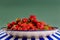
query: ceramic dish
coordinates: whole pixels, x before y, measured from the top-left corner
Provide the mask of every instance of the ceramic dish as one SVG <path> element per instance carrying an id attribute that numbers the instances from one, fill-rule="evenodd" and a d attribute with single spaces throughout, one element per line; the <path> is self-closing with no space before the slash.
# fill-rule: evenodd
<path id="1" fill-rule="evenodd" d="M 32 37 L 32 36 L 36 37 L 43 36 L 47 36 L 52 34 L 58 31 L 58 29 L 57 28 L 53 30 L 45 30 L 39 31 L 41 30 L 36 31 L 38 30 L 34 31 L 16 31 L 8 30 L 5 28 L 3 28 L 4 32 L 5 30 L 7 34 L 15 36 L 24 37 L 22 36 Z"/>

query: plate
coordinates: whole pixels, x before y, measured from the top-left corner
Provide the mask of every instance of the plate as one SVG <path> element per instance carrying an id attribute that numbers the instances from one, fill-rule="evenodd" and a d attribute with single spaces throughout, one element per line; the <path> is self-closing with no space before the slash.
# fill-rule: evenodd
<path id="1" fill-rule="evenodd" d="M 53 30 L 45 30 L 39 31 L 41 30 L 31 31 L 33 30 L 29 31 L 18 31 L 8 30 L 5 28 L 2 29 L 7 33 L 7 34 L 20 37 L 26 36 L 29 37 L 35 36 L 33 37 L 45 36 L 47 36 L 52 34 L 58 31 L 58 29 L 57 28 Z"/>

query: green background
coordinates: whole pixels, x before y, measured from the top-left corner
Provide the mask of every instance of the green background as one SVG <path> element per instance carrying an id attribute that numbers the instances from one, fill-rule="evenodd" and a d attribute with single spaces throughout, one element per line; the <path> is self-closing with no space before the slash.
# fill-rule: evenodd
<path id="1" fill-rule="evenodd" d="M 38 20 L 43 21 L 44 21 L 50 25 L 51 25 L 55 27 L 59 27 L 60 29 L 60 0 L 0 0 L 0 29 L 3 27 L 7 27 L 5 25 L 9 22 L 13 21 L 18 17 L 22 18 L 25 17 L 30 17 L 28 16 L 32 14 L 36 15 Z"/>

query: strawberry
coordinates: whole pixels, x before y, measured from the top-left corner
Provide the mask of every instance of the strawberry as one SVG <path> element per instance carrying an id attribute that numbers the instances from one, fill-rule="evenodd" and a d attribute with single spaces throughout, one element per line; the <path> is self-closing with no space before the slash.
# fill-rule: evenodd
<path id="1" fill-rule="evenodd" d="M 34 28 L 30 30 L 36 30 Z"/>
<path id="2" fill-rule="evenodd" d="M 19 26 L 18 25 L 15 26 L 18 30 Z"/>
<path id="3" fill-rule="evenodd" d="M 13 21 L 11 24 L 13 25 L 17 23 Z"/>
<path id="4" fill-rule="evenodd" d="M 11 27 L 12 27 L 10 22 L 9 24 L 8 22 L 7 26 L 9 30 Z"/>
<path id="5" fill-rule="evenodd" d="M 18 24 L 20 27 L 22 23 L 20 22 L 18 22 Z"/>
<path id="6" fill-rule="evenodd" d="M 35 15 L 31 15 L 29 18 L 29 19 L 31 22 L 35 22 L 36 20 L 36 16 Z"/>
<path id="7" fill-rule="evenodd" d="M 36 26 L 39 28 L 41 24 L 40 22 L 37 22 Z"/>
<path id="8" fill-rule="evenodd" d="M 52 30 L 52 27 L 48 27 L 49 29 L 47 30 Z"/>
<path id="9" fill-rule="evenodd" d="M 27 23 L 27 25 L 26 27 L 28 31 L 30 29 L 30 27 Z"/>
<path id="10" fill-rule="evenodd" d="M 37 30 L 39 29 L 35 27 L 34 29 Z"/>
<path id="11" fill-rule="evenodd" d="M 32 19 L 36 19 L 36 16 L 34 15 L 30 15 L 29 19 L 34 20 Z"/>
<path id="12" fill-rule="evenodd" d="M 44 25 L 39 22 L 37 22 L 37 28 L 40 28 L 38 29 L 43 30 L 44 29 Z"/>
<path id="13" fill-rule="evenodd" d="M 14 21 L 8 24 L 7 25 L 8 29 L 15 30 L 50 30 L 54 29 L 52 30 L 56 29 L 48 25 L 43 21 L 41 21 L 39 22 L 36 17 L 35 15 L 31 15 L 27 20 L 27 18 L 23 18 L 22 20 L 19 18 L 16 19 L 16 22 L 14 22 Z"/>
<path id="14" fill-rule="evenodd" d="M 24 23 L 28 22 L 28 19 L 27 18 L 23 18 L 22 21 Z"/>
<path id="15" fill-rule="evenodd" d="M 30 30 L 37 30 L 39 29 L 34 26 L 32 26 L 31 28 L 30 26 Z"/>
<path id="16" fill-rule="evenodd" d="M 22 30 L 27 30 L 27 28 L 25 27 L 23 27 Z"/>
<path id="17" fill-rule="evenodd" d="M 32 23 L 28 23 L 28 26 L 33 27 L 34 25 Z"/>
<path id="18" fill-rule="evenodd" d="M 35 25 L 38 21 L 35 19 L 31 21 L 34 23 Z"/>
<path id="19" fill-rule="evenodd" d="M 14 26 L 10 29 L 14 30 L 18 30 L 19 26 L 17 25 L 12 25 Z"/>
<path id="20" fill-rule="evenodd" d="M 20 28 L 19 26 L 18 30 L 22 30 L 21 26 Z"/>
<path id="21" fill-rule="evenodd" d="M 42 24 L 40 28 L 44 28 L 44 24 L 43 26 Z"/>
<path id="22" fill-rule="evenodd" d="M 44 25 L 48 25 L 43 21 L 39 22 Z"/>
<path id="23" fill-rule="evenodd" d="M 12 30 L 17 30 L 16 25 L 13 25 L 11 29 Z"/>
<path id="24" fill-rule="evenodd" d="M 22 23 L 21 26 L 22 27 L 26 27 L 28 25 L 26 23 Z"/>
<path id="25" fill-rule="evenodd" d="M 40 25 L 40 30 L 44 30 L 44 25 Z"/>

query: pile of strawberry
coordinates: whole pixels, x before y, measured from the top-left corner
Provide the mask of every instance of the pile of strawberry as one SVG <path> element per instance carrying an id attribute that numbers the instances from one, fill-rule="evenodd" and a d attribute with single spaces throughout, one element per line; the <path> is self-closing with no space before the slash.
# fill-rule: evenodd
<path id="1" fill-rule="evenodd" d="M 53 30 L 54 28 L 48 25 L 44 22 L 40 21 L 38 21 L 35 15 L 32 15 L 28 18 L 21 18 L 23 19 L 17 18 L 16 21 L 14 21 L 10 23 L 7 24 L 7 29 L 12 30 Z"/>

